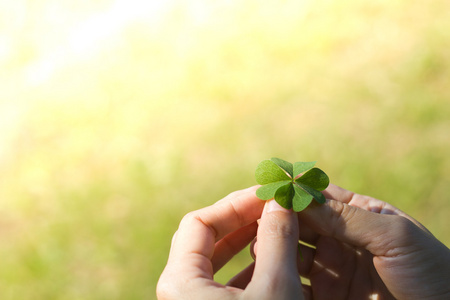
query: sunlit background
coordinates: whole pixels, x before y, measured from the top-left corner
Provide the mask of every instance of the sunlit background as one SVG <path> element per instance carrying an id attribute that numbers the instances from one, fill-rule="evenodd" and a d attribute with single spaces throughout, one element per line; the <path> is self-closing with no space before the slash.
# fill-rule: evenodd
<path id="1" fill-rule="evenodd" d="M 291 161 L 317 160 L 335 184 L 391 202 L 419 220 L 449 247 L 450 241 L 449 195 L 450 177 L 450 2 L 446 0 L 424 1 L 380 0 L 288 0 L 284 1 L 178 0 L 169 1 L 109 0 L 87 1 L 0 1 L 0 299 L 154 299 L 156 282 L 166 262 L 171 238 L 182 216 L 189 211 L 211 204 L 232 191 L 255 184 L 254 169 L 259 161 L 275 156 Z M 217 274 L 217 280 L 224 283 L 251 260 L 245 251 Z"/>

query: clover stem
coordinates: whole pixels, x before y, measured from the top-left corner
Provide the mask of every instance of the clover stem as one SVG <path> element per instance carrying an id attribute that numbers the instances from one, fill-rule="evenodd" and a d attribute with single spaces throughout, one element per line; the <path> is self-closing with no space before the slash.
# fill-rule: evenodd
<path id="1" fill-rule="evenodd" d="M 300 258 L 300 261 L 303 261 L 303 257 L 301 249 L 301 244 L 302 243 L 298 242 L 298 250 Z"/>

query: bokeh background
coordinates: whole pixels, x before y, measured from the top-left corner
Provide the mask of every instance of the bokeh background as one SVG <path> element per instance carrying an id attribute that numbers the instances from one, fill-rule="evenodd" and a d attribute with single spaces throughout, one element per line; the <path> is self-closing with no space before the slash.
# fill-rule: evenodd
<path id="1" fill-rule="evenodd" d="M 406 211 L 425 225 L 449 247 L 450 243 L 449 193 L 450 179 L 450 50 L 450 2 L 446 0 L 422 1 L 382 0 L 287 0 L 283 1 L 177 0 L 162 1 L 116 0 L 79 1 L 17 0 L 0 3 L 0 299 L 154 299 L 156 282 L 166 262 L 171 238 L 182 216 L 192 210 L 211 204 L 232 191 L 254 185 L 254 170 L 259 161 L 275 156 L 294 162 L 315 160 L 336 185 L 388 201 Z M 217 280 L 224 283 L 251 260 L 245 250 L 216 275 Z"/>

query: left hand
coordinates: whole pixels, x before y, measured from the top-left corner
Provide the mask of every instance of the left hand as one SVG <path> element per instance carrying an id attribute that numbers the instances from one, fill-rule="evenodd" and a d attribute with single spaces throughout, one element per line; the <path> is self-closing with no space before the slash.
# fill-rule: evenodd
<path id="1" fill-rule="evenodd" d="M 157 299 L 303 299 L 302 287 L 297 268 L 298 251 L 297 249 L 299 232 L 297 214 L 278 205 L 274 200 L 265 202 L 257 198 L 255 193 L 258 186 L 232 193 L 213 205 L 187 214 L 182 220 L 178 229 L 173 238 L 168 262 L 159 280 L 157 287 Z M 258 239 L 258 259 L 237 275 L 225 286 L 214 281 L 213 275 L 235 255 L 243 249 L 254 239 L 256 234 Z M 256 221 L 261 218 L 259 226 Z"/>

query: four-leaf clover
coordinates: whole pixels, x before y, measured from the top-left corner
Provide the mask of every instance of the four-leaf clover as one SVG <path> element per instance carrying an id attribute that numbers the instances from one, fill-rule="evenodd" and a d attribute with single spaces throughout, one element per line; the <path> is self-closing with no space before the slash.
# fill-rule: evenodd
<path id="1" fill-rule="evenodd" d="M 313 168 L 316 162 L 297 162 L 293 164 L 278 158 L 272 158 L 269 160 L 265 160 L 258 164 L 255 174 L 257 183 L 262 185 L 256 192 L 257 197 L 263 200 L 268 200 L 273 198 L 283 207 L 287 209 L 293 208 L 294 211 L 299 212 L 306 208 L 311 202 L 313 198 L 320 203 L 325 203 L 325 198 L 320 191 L 325 190 L 329 183 L 329 178 L 320 168 Z M 299 177 L 297 176 L 306 171 L 308 171 Z"/>

